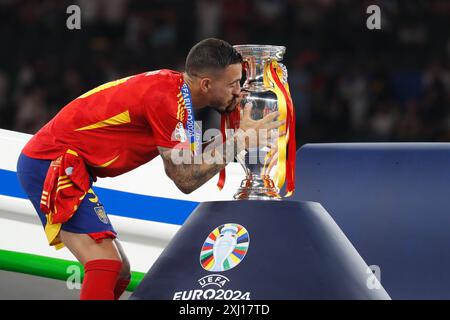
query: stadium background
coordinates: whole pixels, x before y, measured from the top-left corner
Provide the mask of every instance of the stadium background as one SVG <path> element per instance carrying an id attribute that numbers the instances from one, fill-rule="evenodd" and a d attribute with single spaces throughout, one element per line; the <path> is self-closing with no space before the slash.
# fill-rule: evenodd
<path id="1" fill-rule="evenodd" d="M 375 1 L 323 0 L 256 0 L 137 1 L 125 0 L 36 1 L 0 0 L 0 128 L 33 134 L 66 104 L 84 92 L 102 83 L 131 74 L 162 68 L 183 69 L 184 59 L 190 47 L 197 41 L 207 37 L 219 37 L 233 44 L 257 43 L 283 45 L 287 47 L 284 63 L 288 66 L 291 90 L 297 111 L 297 138 L 299 146 L 309 142 L 393 141 L 448 141 L 450 137 L 450 39 L 448 20 L 450 13 L 450 1 L 442 0 Z M 381 30 L 368 30 L 366 26 L 366 8 L 373 3 L 380 6 L 382 19 Z M 81 7 L 81 30 L 68 30 L 66 26 L 66 9 L 71 3 Z"/>
<path id="2" fill-rule="evenodd" d="M 78 293 L 67 289 L 67 266 L 77 265 L 68 250 L 55 251 L 48 246 L 33 208 L 18 184 L 16 177 L 16 159 L 26 141 L 63 106 L 84 92 L 102 83 L 135 73 L 162 68 L 182 69 L 185 56 L 194 43 L 206 37 L 220 37 L 233 44 L 254 43 L 285 45 L 288 49 L 284 61 L 288 67 L 291 89 L 297 110 L 297 129 L 298 147 L 310 142 L 399 141 L 447 141 L 450 137 L 449 87 L 450 37 L 448 23 L 450 0 L 369 0 L 304 0 L 138 1 L 124 0 L 38 1 L 0 0 L 0 199 L 0 299 L 78 299 Z M 324 161 L 318 170 L 313 156 L 300 167 L 300 188 L 308 187 L 315 193 L 307 198 L 323 203 L 368 264 L 382 265 L 384 282 L 393 298 L 448 298 L 446 254 L 448 215 L 448 180 L 445 171 L 448 153 L 445 145 L 432 146 L 443 152 L 438 154 L 412 143 L 413 153 L 404 153 L 405 147 L 401 144 L 403 159 L 394 161 L 384 152 L 361 158 L 353 153 L 341 158 L 338 171 Z M 227 183 L 221 192 L 217 191 L 215 178 L 190 195 L 183 195 L 165 176 L 161 159 L 157 159 L 115 179 L 99 179 L 95 188 L 105 204 L 131 262 L 135 286 L 154 262 L 195 206 L 206 199 L 216 201 L 231 199 L 242 177 L 242 169 L 235 163 L 228 166 Z M 82 30 L 67 30 L 67 7 L 73 4 L 81 6 Z M 381 6 L 382 30 L 368 30 L 366 8 L 373 4 Z M 351 179 L 345 179 L 349 172 L 360 172 Z M 304 197 L 307 190 L 301 189 L 296 194 Z M 348 201 L 349 194 L 362 202 Z M 403 214 L 395 211 L 401 206 Z M 401 161 L 402 171 L 396 168 Z"/>

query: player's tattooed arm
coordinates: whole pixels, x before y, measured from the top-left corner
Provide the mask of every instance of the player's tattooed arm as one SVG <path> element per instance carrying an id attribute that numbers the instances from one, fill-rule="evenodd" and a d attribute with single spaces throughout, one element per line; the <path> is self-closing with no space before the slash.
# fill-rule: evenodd
<path id="1" fill-rule="evenodd" d="M 171 178 L 179 189 L 186 194 L 190 193 L 200 187 L 218 173 L 242 151 L 250 147 L 255 148 L 261 148 L 265 146 L 276 148 L 276 144 L 274 145 L 278 135 L 278 130 L 272 130 L 278 128 L 286 122 L 277 120 L 278 112 L 271 113 L 259 120 L 253 120 L 251 117 L 251 104 L 247 104 L 244 109 L 243 115 L 241 119 L 239 129 L 224 142 L 219 138 L 208 144 L 199 156 L 193 157 L 189 150 L 173 149 L 158 147 L 160 153 L 163 159 L 166 174 Z"/>
<path id="2" fill-rule="evenodd" d="M 218 138 L 212 142 L 203 150 L 203 154 L 194 158 L 189 150 L 171 149 L 162 147 L 158 147 L 160 153 L 164 163 L 165 171 L 168 177 L 172 179 L 178 188 L 184 193 L 189 194 L 201 186 L 222 170 L 229 162 L 233 161 L 238 151 L 246 146 L 239 147 L 242 134 L 237 133 L 225 141 L 225 143 L 220 143 Z"/>

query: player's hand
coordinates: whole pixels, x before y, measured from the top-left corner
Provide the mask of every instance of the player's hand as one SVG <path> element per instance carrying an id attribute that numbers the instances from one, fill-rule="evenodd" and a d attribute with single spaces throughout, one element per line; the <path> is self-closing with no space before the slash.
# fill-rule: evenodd
<path id="1" fill-rule="evenodd" d="M 248 103 L 244 106 L 243 115 L 240 122 L 240 127 L 241 133 L 238 140 L 245 145 L 245 149 L 254 148 L 260 149 L 266 147 L 275 148 L 277 140 L 280 135 L 278 128 L 285 124 L 285 120 L 278 120 L 280 113 L 276 112 L 270 113 L 263 118 L 258 120 L 253 120 L 251 117 L 251 112 L 253 107 L 251 103 Z M 281 135 L 285 135 L 285 132 L 281 132 Z"/>
<path id="2" fill-rule="evenodd" d="M 241 90 L 238 98 L 237 99 L 237 105 L 240 105 L 242 100 L 244 100 L 249 94 L 249 92 L 244 90 Z"/>

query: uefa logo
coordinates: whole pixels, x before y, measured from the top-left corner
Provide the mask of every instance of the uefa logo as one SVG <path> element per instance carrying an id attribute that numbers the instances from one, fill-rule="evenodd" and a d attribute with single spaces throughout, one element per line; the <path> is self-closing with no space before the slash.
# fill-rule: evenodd
<path id="1" fill-rule="evenodd" d="M 244 258 L 248 250 L 250 240 L 248 232 L 244 227 L 238 224 L 228 223 L 218 227 L 209 234 L 203 245 L 200 255 L 200 263 L 205 270 L 213 272 L 227 271 L 237 266 Z"/>

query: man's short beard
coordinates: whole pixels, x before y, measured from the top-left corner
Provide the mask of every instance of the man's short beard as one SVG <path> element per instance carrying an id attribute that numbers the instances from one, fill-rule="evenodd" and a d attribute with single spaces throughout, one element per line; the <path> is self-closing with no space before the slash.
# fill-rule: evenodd
<path id="1" fill-rule="evenodd" d="M 225 108 L 224 112 L 221 113 L 230 113 L 234 111 L 236 107 L 237 103 L 236 101 L 232 101 L 234 102 L 232 103 L 228 106 Z"/>
<path id="2" fill-rule="evenodd" d="M 217 103 L 213 103 L 209 106 L 211 107 L 221 114 L 229 113 L 233 111 L 234 110 L 237 103 L 237 99 L 233 98 L 230 104 L 224 106 L 223 104 L 218 102 Z"/>

